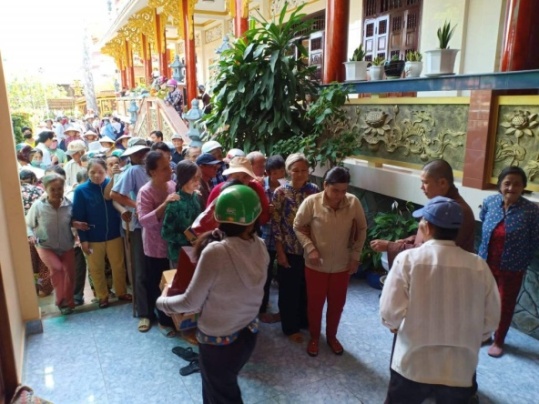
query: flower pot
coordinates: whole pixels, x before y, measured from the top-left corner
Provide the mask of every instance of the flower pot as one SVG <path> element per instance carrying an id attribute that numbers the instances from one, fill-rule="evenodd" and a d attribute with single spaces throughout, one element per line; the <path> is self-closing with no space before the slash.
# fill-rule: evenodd
<path id="1" fill-rule="evenodd" d="M 457 49 L 436 49 L 436 50 L 425 51 L 425 75 L 432 77 L 444 75 L 449 75 L 454 74 L 454 66 L 457 54 L 460 51 Z"/>
<path id="2" fill-rule="evenodd" d="M 355 61 L 351 62 L 344 62 L 345 67 L 346 71 L 346 81 L 363 81 L 367 80 L 367 67 L 369 62 L 363 61 Z"/>
<path id="3" fill-rule="evenodd" d="M 401 78 L 403 71 L 404 71 L 405 61 L 399 60 L 395 60 L 397 61 L 386 61 L 384 64 L 384 70 L 386 77 L 388 80 L 393 79 L 397 79 Z"/>
<path id="4" fill-rule="evenodd" d="M 404 73 L 405 71 L 405 77 L 410 78 L 416 78 L 420 77 L 422 70 L 423 66 L 423 62 L 413 61 L 407 61 L 405 64 Z"/>
<path id="5" fill-rule="evenodd" d="M 375 66 L 371 65 L 369 69 L 368 68 L 370 79 L 371 81 L 375 81 L 382 80 L 383 78 L 383 66 Z"/>

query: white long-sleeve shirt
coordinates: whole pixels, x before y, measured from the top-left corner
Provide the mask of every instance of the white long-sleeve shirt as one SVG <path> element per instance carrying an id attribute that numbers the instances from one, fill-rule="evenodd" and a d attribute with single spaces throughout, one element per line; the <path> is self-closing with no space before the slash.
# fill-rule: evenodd
<path id="1" fill-rule="evenodd" d="M 263 296 L 263 288 L 266 280 L 269 257 L 265 244 L 261 239 L 256 236 L 249 240 L 245 240 L 238 237 L 228 237 L 221 241 L 211 243 L 204 249 L 198 262 L 193 278 L 184 294 L 166 298 L 160 297 L 156 303 L 157 308 L 167 313 L 185 313 L 198 312 L 202 309 L 197 326 L 204 334 L 217 337 L 231 335 L 247 326 L 257 316 Z"/>
<path id="2" fill-rule="evenodd" d="M 407 379 L 422 383 L 462 387 L 469 387 L 478 362 L 478 354 L 482 341 L 497 328 L 500 318 L 500 299 L 496 283 L 486 262 L 476 255 L 463 250 L 452 241 L 430 240 L 418 248 L 404 251 L 397 256 L 386 280 L 380 302 L 380 312 L 383 324 L 387 327 L 398 330 L 391 368 Z"/>

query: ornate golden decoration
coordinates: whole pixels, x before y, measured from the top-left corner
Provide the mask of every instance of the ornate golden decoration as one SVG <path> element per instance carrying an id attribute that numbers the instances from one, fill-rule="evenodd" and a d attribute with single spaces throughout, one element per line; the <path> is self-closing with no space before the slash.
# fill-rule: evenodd
<path id="1" fill-rule="evenodd" d="M 119 69 L 122 70 L 127 66 L 127 56 L 125 44 L 125 39 L 118 35 L 107 43 L 101 50 L 102 53 L 113 57 Z"/>
<path id="2" fill-rule="evenodd" d="M 234 18 L 236 14 L 235 0 L 226 0 L 226 9 L 229 13 L 230 16 Z"/>
<path id="3" fill-rule="evenodd" d="M 399 106 L 395 105 L 390 113 L 383 110 L 374 108 L 367 110 L 363 122 L 359 128 L 360 140 L 365 143 L 370 151 L 378 151 L 380 146 L 385 145 L 386 152 L 393 153 L 400 149 L 405 156 L 412 154 L 418 156 L 423 162 L 435 158 L 443 158 L 446 148 L 464 148 L 464 142 L 465 132 L 453 130 L 446 128 L 439 128 L 431 112 L 420 110 L 410 110 L 411 118 L 405 118 L 399 121 L 398 117 L 400 110 Z M 355 113 L 360 114 L 359 106 Z"/>
<path id="4" fill-rule="evenodd" d="M 149 43 L 155 44 L 157 39 L 156 37 L 155 18 L 155 10 L 150 7 L 146 7 L 141 10 L 128 19 L 128 24 L 132 27 L 139 33 L 145 35 Z M 142 56 L 141 54 L 138 55 Z"/>

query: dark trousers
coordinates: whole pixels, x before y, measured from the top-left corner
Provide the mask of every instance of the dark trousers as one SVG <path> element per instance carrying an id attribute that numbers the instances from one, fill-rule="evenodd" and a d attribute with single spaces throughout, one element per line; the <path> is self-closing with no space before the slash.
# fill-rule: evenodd
<path id="1" fill-rule="evenodd" d="M 134 283 L 133 288 L 135 299 L 135 306 L 138 317 L 143 317 L 148 318 L 153 317 L 153 313 L 148 303 L 149 301 L 149 297 L 147 287 L 148 282 L 147 279 L 148 276 L 146 266 L 145 256 L 143 251 L 142 234 L 142 229 L 135 229 L 134 231 L 130 231 L 129 235 L 131 262 Z"/>
<path id="2" fill-rule="evenodd" d="M 474 395 L 473 387 L 453 387 L 449 386 L 428 384 L 415 382 L 405 378 L 403 376 L 391 369 L 391 374 L 387 397 L 385 403 L 388 404 L 420 404 L 429 397 L 434 397 L 437 404 L 468 404 Z"/>
<path id="3" fill-rule="evenodd" d="M 505 338 L 510 327 L 517 300 L 521 287 L 525 273 L 525 271 L 519 271 L 515 272 L 511 271 L 502 271 L 492 267 L 491 270 L 497 284 L 500 296 L 501 304 L 501 318 L 498 328 L 495 333 L 494 341 L 497 345 L 502 346 L 504 345 Z"/>
<path id="4" fill-rule="evenodd" d="M 239 373 L 245 364 L 249 359 L 255 347 L 257 338 L 257 334 L 253 334 L 249 329 L 245 328 L 240 333 L 236 341 L 229 345 L 220 346 L 205 344 L 199 344 L 199 366 L 201 371 L 203 400 L 204 404 L 238 404 L 243 403 L 237 378 Z"/>
<path id="5" fill-rule="evenodd" d="M 74 294 L 74 298 L 78 300 L 83 300 L 86 279 L 87 271 L 87 265 L 85 257 L 81 247 L 74 247 L 75 259 L 75 275 Z"/>
<path id="6" fill-rule="evenodd" d="M 306 286 L 304 269 L 305 265 L 303 256 L 291 254 L 286 254 L 290 268 L 284 268 L 278 264 L 279 300 L 278 305 L 280 310 L 282 331 L 286 335 L 291 335 L 300 331 L 300 329 L 308 327 Z"/>
<path id="7" fill-rule="evenodd" d="M 169 262 L 168 258 L 156 258 L 145 256 L 145 267 L 147 271 L 146 281 L 147 281 L 146 287 L 148 298 L 148 303 L 149 312 L 155 314 L 160 325 L 170 327 L 174 326 L 172 319 L 163 312 L 155 307 L 156 300 L 161 295 L 160 284 L 163 272 L 170 269 L 169 266 Z"/>
<path id="8" fill-rule="evenodd" d="M 270 295 L 270 291 L 271 283 L 273 276 L 273 272 L 274 264 L 276 257 L 276 252 L 268 250 L 269 255 L 270 259 L 267 270 L 267 278 L 264 287 L 264 294 L 259 312 L 260 313 L 266 313 Z"/>

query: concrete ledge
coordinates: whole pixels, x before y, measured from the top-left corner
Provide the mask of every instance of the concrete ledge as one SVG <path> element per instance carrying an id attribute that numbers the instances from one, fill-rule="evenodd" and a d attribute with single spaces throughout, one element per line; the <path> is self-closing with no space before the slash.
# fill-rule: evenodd
<path id="1" fill-rule="evenodd" d="M 43 324 L 41 319 L 37 320 L 35 320 L 29 321 L 25 323 L 26 335 L 32 335 L 39 334 L 43 333 Z"/>

